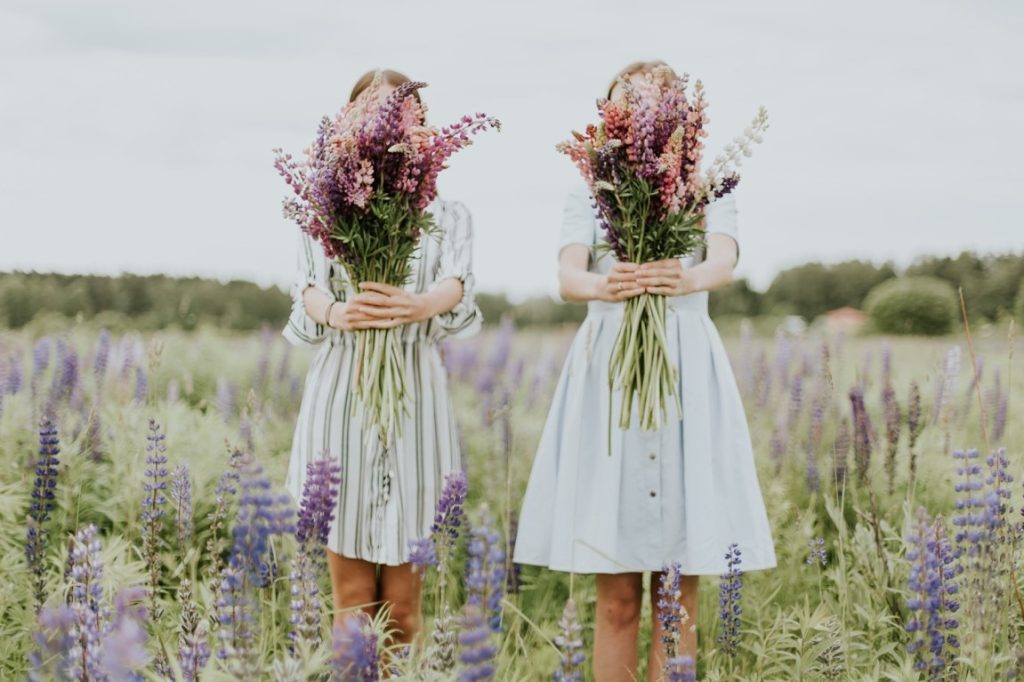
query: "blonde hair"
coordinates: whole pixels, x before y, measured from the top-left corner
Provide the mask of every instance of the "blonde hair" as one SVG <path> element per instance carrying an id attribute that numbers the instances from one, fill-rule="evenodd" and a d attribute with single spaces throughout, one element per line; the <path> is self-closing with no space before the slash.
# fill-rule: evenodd
<path id="1" fill-rule="evenodd" d="M 383 82 L 393 87 L 396 87 L 411 80 L 409 77 L 397 71 L 389 69 L 372 69 L 361 76 L 355 84 L 351 92 L 349 101 L 354 102 L 359 95 L 371 85 L 376 74 L 380 71 Z M 418 92 L 414 94 L 418 102 L 420 98 Z"/>
<path id="2" fill-rule="evenodd" d="M 667 63 L 661 60 L 653 60 L 651 61 L 638 61 L 630 64 L 618 72 L 618 73 L 609 85 L 606 98 L 610 99 L 614 89 L 621 79 L 627 79 L 635 75 L 641 75 L 653 73 L 659 67 L 663 67 L 662 78 L 665 84 L 678 77 Z"/>

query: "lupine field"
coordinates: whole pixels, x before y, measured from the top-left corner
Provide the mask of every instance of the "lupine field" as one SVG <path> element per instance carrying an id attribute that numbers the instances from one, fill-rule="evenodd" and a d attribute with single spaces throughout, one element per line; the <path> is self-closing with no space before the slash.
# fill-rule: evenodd
<path id="1" fill-rule="evenodd" d="M 284 496 L 282 485 L 309 353 L 290 348 L 275 328 L 250 336 L 207 332 L 116 335 L 82 328 L 48 335 L 8 332 L 0 335 L 0 533 L 4 559 L 0 595 L 0 678 L 50 680 L 375 680 L 387 677 L 420 680 L 592 680 L 589 662 L 595 607 L 593 578 L 509 565 L 518 505 L 571 331 L 534 333 L 496 324 L 475 338 L 443 347 L 460 423 L 468 481 L 450 478 L 432 536 L 416 543 L 415 554 L 425 576 L 423 645 L 409 650 L 390 644 L 384 614 L 372 621 L 352 617 L 334 631 L 322 544 L 340 471 L 329 458 L 319 462 L 300 502 Z M 726 341 L 748 413 L 779 563 L 775 570 L 744 574 L 741 556 L 730 551 L 732 570 L 720 579 L 702 578 L 698 614 L 679 612 L 670 569 L 655 610 L 671 634 L 697 623 L 700 644 L 698 662 L 674 656 L 662 673 L 667 680 L 993 680 L 1024 675 L 1021 481 L 1024 432 L 1009 412 L 1024 396 L 1010 324 L 939 339 L 830 335 L 756 335 L 745 324 Z M 641 621 L 643 645 L 649 640 L 650 612 Z"/>

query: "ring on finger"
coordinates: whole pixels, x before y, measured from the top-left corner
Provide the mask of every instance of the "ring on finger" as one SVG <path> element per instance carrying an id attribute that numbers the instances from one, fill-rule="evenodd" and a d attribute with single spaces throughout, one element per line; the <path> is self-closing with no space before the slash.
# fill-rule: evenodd
<path id="1" fill-rule="evenodd" d="M 623 282 L 619 281 L 618 283 L 617 281 L 617 289 L 619 292 L 623 291 Z"/>

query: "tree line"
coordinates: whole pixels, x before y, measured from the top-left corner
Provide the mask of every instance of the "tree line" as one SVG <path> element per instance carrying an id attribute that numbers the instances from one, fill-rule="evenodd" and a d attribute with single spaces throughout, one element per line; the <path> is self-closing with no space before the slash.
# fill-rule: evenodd
<path id="1" fill-rule="evenodd" d="M 40 316 L 62 316 L 79 320 L 94 320 L 110 326 L 149 329 L 176 327 L 188 330 L 206 324 L 228 329 L 249 330 L 282 324 L 292 307 L 288 293 L 275 286 L 263 287 L 248 281 L 234 280 L 226 282 L 210 278 L 123 274 L 118 276 L 9 272 L 0 274 L 0 327 L 21 328 Z M 711 294 L 709 306 L 713 316 L 799 315 L 809 322 L 827 311 L 846 306 L 861 308 L 869 292 L 881 283 L 902 276 L 938 278 L 963 289 L 972 316 L 993 321 L 1006 314 L 1024 315 L 1024 254 L 982 254 L 964 252 L 955 257 L 922 257 L 900 272 L 892 263 L 877 264 L 858 260 L 829 264 L 811 262 L 780 271 L 765 292 L 755 290 L 742 278 Z M 581 321 L 587 310 L 583 304 L 565 304 L 540 296 L 514 304 L 504 294 L 480 293 L 477 299 L 486 320 L 494 322 L 508 315 L 520 326 L 552 326 Z"/>

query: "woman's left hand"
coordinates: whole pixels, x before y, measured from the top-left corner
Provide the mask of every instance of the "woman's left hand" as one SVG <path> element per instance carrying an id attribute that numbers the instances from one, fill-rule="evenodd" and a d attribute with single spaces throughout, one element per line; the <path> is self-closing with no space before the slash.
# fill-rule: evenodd
<path id="1" fill-rule="evenodd" d="M 646 293 L 668 296 L 679 296 L 694 292 L 694 290 L 687 270 L 683 268 L 681 260 L 677 258 L 666 259 L 641 264 L 637 272 L 637 284 L 645 289 Z"/>
<path id="2" fill-rule="evenodd" d="M 422 296 L 391 285 L 374 282 L 362 282 L 358 285 L 361 292 L 352 298 L 352 302 L 364 314 L 375 319 L 364 326 L 368 328 L 386 329 L 424 320 L 428 317 L 426 302 Z"/>

